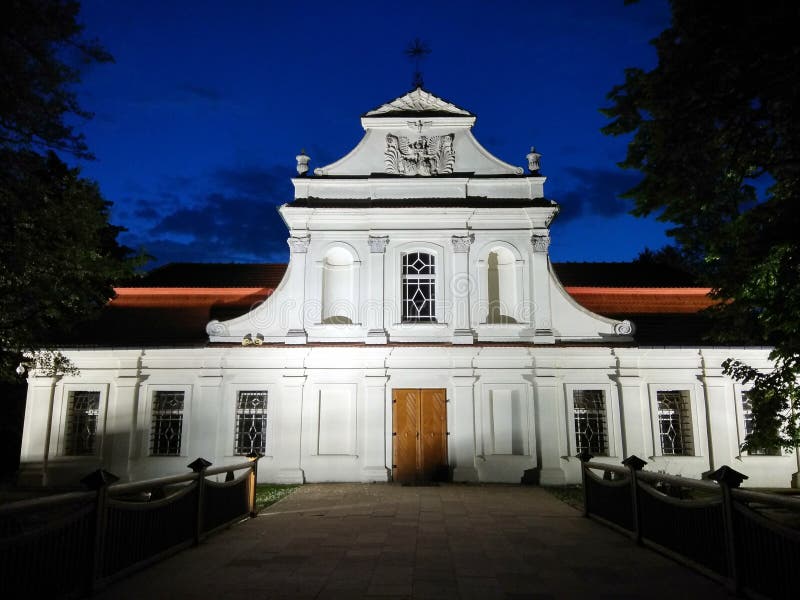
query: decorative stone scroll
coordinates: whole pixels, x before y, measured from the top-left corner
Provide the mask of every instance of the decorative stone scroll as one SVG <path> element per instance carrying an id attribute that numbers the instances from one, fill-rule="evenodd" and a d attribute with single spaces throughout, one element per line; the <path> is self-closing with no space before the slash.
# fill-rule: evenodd
<path id="1" fill-rule="evenodd" d="M 392 134 L 387 134 L 384 164 L 387 173 L 411 176 L 417 175 L 426 176 L 453 173 L 455 161 L 455 153 L 453 145 L 454 133 L 441 136 L 419 136 L 415 141 L 405 136 L 396 136 Z"/>
<path id="2" fill-rule="evenodd" d="M 470 246 L 474 240 L 474 236 L 475 235 L 471 234 L 466 236 L 452 236 L 451 241 L 453 246 L 454 252 L 459 253 L 464 253 L 468 252 Z"/>
<path id="3" fill-rule="evenodd" d="M 223 336 L 227 334 L 227 329 L 225 325 L 221 322 L 215 319 L 207 323 L 206 328 L 206 333 L 210 336 Z"/>
<path id="4" fill-rule="evenodd" d="M 537 235 L 533 235 L 531 240 L 533 247 L 534 252 L 548 252 L 549 247 L 550 243 L 550 235 Z"/>
<path id="5" fill-rule="evenodd" d="M 305 253 L 307 252 L 310 240 L 310 236 L 298 237 L 292 236 L 287 239 L 288 245 L 289 243 L 291 253 Z"/>
<path id="6" fill-rule="evenodd" d="M 388 244 L 389 238 L 388 236 L 369 236 L 368 241 L 371 253 L 384 253 Z"/>
<path id="7" fill-rule="evenodd" d="M 630 320 L 624 320 L 614 325 L 614 330 L 615 334 L 620 335 L 628 336 L 634 334 L 635 330 L 635 326 Z"/>

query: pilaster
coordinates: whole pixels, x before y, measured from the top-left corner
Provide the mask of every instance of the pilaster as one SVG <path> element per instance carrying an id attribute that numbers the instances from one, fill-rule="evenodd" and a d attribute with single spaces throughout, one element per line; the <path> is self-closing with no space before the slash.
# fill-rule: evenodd
<path id="1" fill-rule="evenodd" d="M 718 353 L 701 351 L 703 373 L 700 379 L 704 386 L 705 393 L 709 456 L 709 469 L 714 470 L 724 465 L 730 466 L 734 464 L 734 460 L 740 457 L 738 433 L 738 416 L 740 412 L 737 408 L 738 398 L 732 381 L 724 375 Z"/>
<path id="2" fill-rule="evenodd" d="M 555 344 L 555 339 L 552 329 L 552 316 L 550 296 L 549 252 L 550 238 L 549 233 L 546 229 L 536 230 L 532 237 L 531 241 L 533 248 L 533 257 L 531 263 L 531 277 L 532 287 L 531 296 L 533 303 L 533 309 L 534 343 L 545 344 Z"/>
<path id="3" fill-rule="evenodd" d="M 304 483 L 304 475 L 301 464 L 302 416 L 303 396 L 306 379 L 304 374 L 283 374 L 282 383 L 282 392 L 278 405 L 278 415 L 276 421 L 276 425 L 273 429 L 276 433 L 277 442 L 275 453 L 276 462 L 278 467 L 277 483 Z"/>
<path id="4" fill-rule="evenodd" d="M 131 461 L 136 443 L 138 400 L 141 381 L 140 376 L 122 376 L 115 379 L 112 387 L 113 397 L 113 404 L 109 401 L 105 430 L 103 449 L 104 459 L 103 463 L 109 471 L 117 475 L 124 480 L 130 480 L 132 476 Z"/>
<path id="5" fill-rule="evenodd" d="M 623 456 L 627 457 L 633 455 L 641 457 L 647 457 L 652 455 L 652 443 L 649 442 L 651 429 L 649 402 L 643 381 L 637 376 L 619 376 L 615 377 L 618 386 L 620 403 L 620 411 L 622 419 L 621 425 L 623 446 Z"/>
<path id="6" fill-rule="evenodd" d="M 476 453 L 475 414 L 475 387 L 478 377 L 473 375 L 465 376 L 452 376 L 453 393 L 452 402 L 453 419 L 451 420 L 453 431 L 450 437 L 455 460 L 451 461 L 454 465 L 453 476 L 453 481 L 478 481 L 478 473 L 475 465 Z"/>
<path id="7" fill-rule="evenodd" d="M 192 437 L 190 450 L 191 456 L 210 457 L 216 457 L 217 449 L 217 438 L 219 434 L 220 412 L 222 401 L 221 394 L 223 379 L 219 370 L 210 373 L 201 375 L 198 379 L 197 393 L 193 394 L 191 411 L 192 421 L 191 425 Z M 232 450 L 228 450 L 229 455 Z"/>
<path id="8" fill-rule="evenodd" d="M 47 468 L 51 450 L 51 438 L 53 414 L 53 406 L 56 387 L 62 378 L 58 377 L 28 377 L 28 386 L 18 482 L 24 485 L 47 485 Z"/>
<path id="9" fill-rule="evenodd" d="M 369 291 L 366 322 L 368 330 L 366 344 L 386 344 L 388 339 L 384 323 L 385 297 L 384 291 L 385 281 L 385 251 L 389 240 L 388 236 L 369 236 L 368 241 L 370 250 L 369 265 L 369 280 L 368 287 Z"/>
<path id="10" fill-rule="evenodd" d="M 535 376 L 536 414 L 538 423 L 537 432 L 540 446 L 539 459 L 540 463 L 539 476 L 539 483 L 546 486 L 551 485 L 564 485 L 566 481 L 566 476 L 561 457 L 565 454 L 563 434 L 558 418 L 558 403 L 557 386 L 559 382 L 555 376 Z"/>
<path id="11" fill-rule="evenodd" d="M 475 334 L 470 325 L 470 301 L 469 297 L 472 284 L 469 274 L 469 249 L 474 239 L 474 235 L 452 236 L 451 240 L 453 247 L 453 266 L 451 291 L 453 311 L 452 312 L 454 329 L 452 343 L 457 344 L 474 344 Z"/>
<path id="12" fill-rule="evenodd" d="M 366 394 L 364 403 L 363 432 L 364 455 L 362 471 L 362 480 L 371 482 L 375 481 L 384 482 L 389 480 L 390 471 L 387 466 L 386 453 L 386 388 L 389 377 L 382 375 L 373 375 L 367 374 L 364 378 Z"/>
<path id="13" fill-rule="evenodd" d="M 307 253 L 310 240 L 310 235 L 300 236 L 291 236 L 287 241 L 290 247 L 290 263 L 291 277 L 289 283 L 288 297 L 293 300 L 293 304 L 289 307 L 287 329 L 285 344 L 306 344 L 307 336 L 304 323 L 306 274 Z"/>

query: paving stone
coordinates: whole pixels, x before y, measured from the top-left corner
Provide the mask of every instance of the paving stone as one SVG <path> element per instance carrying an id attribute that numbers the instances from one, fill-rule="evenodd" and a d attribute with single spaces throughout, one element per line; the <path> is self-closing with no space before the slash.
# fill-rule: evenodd
<path id="1" fill-rule="evenodd" d="M 538 488 L 501 485 L 443 485 L 436 487 L 404 487 L 392 484 L 328 484 L 303 486 L 258 517 L 208 538 L 204 543 L 105 588 L 96 597 L 109 599 L 243 597 L 251 599 L 300 597 L 333 598 L 554 598 L 577 597 L 606 598 L 702 598 L 706 600 L 729 597 L 723 587 L 645 548 L 637 547 L 630 539 L 586 518 Z"/>

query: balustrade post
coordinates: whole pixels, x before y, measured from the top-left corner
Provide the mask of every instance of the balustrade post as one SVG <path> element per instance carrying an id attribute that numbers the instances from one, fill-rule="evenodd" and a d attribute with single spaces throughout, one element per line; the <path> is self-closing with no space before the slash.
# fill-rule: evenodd
<path id="1" fill-rule="evenodd" d="M 731 489 L 738 488 L 747 476 L 723 464 L 723 466 L 708 474 L 708 479 L 715 481 L 719 484 L 722 493 L 723 505 L 723 523 L 725 538 L 729 585 L 732 591 L 738 594 L 741 590 L 742 585 L 737 562 L 736 541 L 733 522 L 733 510 Z"/>
<path id="2" fill-rule="evenodd" d="M 252 462 L 250 476 L 250 494 L 249 505 L 250 509 L 249 513 L 251 518 L 255 518 L 257 516 L 258 512 L 256 508 L 256 492 L 258 461 L 263 456 L 259 453 L 254 451 L 247 455 L 247 458 Z"/>
<path id="3" fill-rule="evenodd" d="M 581 453 L 577 455 L 581 462 L 581 473 L 583 497 L 583 503 L 584 507 L 583 516 L 588 518 L 589 514 L 588 491 L 587 486 L 586 465 L 594 456 L 585 448 Z"/>
<path id="4" fill-rule="evenodd" d="M 639 505 L 638 484 L 638 472 L 648 463 L 635 455 L 631 455 L 621 463 L 629 469 L 631 496 L 632 523 L 634 528 L 634 538 L 637 544 L 641 544 L 642 538 L 641 514 Z"/>
<path id="5" fill-rule="evenodd" d="M 205 471 L 213 464 L 202 457 L 201 456 L 187 466 L 197 475 L 197 492 L 196 513 L 194 543 L 195 546 L 199 545 L 202 536 L 203 528 L 205 477 Z"/>
<path id="6" fill-rule="evenodd" d="M 87 574 L 86 588 L 89 593 L 95 589 L 96 582 L 100 580 L 102 576 L 104 549 L 106 539 L 107 519 L 107 487 L 119 480 L 117 476 L 100 468 L 85 477 L 80 481 L 88 488 L 96 492 L 95 505 L 95 518 L 93 526 L 92 544 L 90 550 L 91 556 L 87 566 L 89 570 Z"/>

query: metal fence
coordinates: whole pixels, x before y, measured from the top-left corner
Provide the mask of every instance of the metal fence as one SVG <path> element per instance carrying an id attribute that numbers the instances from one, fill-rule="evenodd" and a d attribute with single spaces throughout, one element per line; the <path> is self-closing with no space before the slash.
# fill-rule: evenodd
<path id="1" fill-rule="evenodd" d="M 215 468 L 206 460 L 199 458 L 190 464 L 191 473 L 128 483 L 116 483 L 117 477 L 105 471 L 96 471 L 82 480 L 91 491 L 64 494 L 0 505 L 0 598 L 29 597 L 70 598 L 83 596 L 106 583 L 189 546 L 197 544 L 210 533 L 256 513 L 255 502 L 258 456 L 251 455 L 248 462 Z M 224 483 L 208 479 L 221 474 L 227 474 Z"/>
<path id="2" fill-rule="evenodd" d="M 800 518 L 800 499 L 765 493 L 738 489 L 745 476 L 726 466 L 708 474 L 709 482 L 641 470 L 646 462 L 634 456 L 625 459 L 622 467 L 591 462 L 591 456 L 583 455 L 582 465 L 585 514 L 625 532 L 638 542 L 652 547 L 728 585 L 732 591 L 759 598 L 797 598 L 796 572 L 800 565 L 800 530 L 764 516 L 764 511 L 785 510 Z"/>

